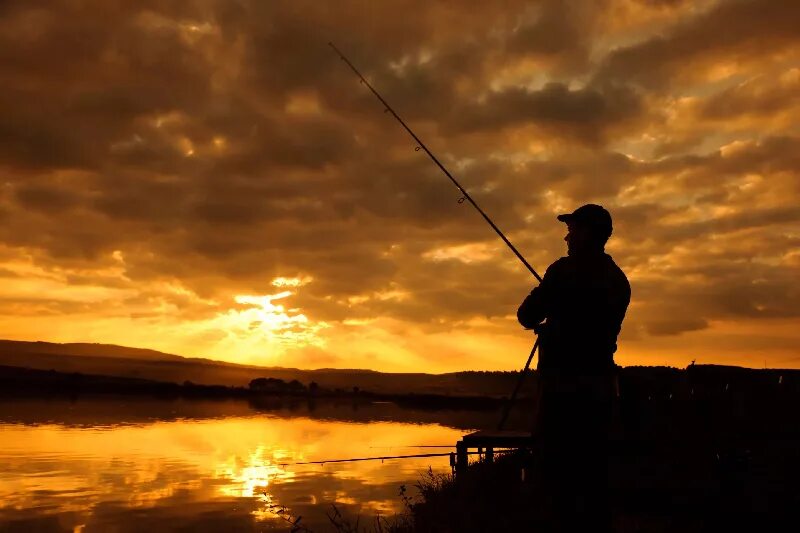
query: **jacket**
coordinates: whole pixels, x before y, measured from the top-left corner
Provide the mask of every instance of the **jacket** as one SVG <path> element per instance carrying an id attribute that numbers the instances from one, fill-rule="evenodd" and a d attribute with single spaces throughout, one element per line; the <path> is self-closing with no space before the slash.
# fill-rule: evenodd
<path id="1" fill-rule="evenodd" d="M 547 270 L 540 285 L 534 288 L 521 304 L 517 314 L 519 322 L 527 328 L 536 329 L 540 334 L 540 353 L 538 369 L 542 371 L 558 371 L 569 374 L 590 374 L 610 372 L 614 367 L 613 355 L 617 348 L 617 339 L 631 296 L 631 288 L 626 276 L 609 255 L 602 252 L 597 253 L 563 257 L 554 262 Z"/>

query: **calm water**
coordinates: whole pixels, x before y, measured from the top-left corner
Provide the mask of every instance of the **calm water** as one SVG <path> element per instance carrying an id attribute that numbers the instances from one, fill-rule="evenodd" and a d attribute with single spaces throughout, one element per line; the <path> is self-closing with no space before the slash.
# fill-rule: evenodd
<path id="1" fill-rule="evenodd" d="M 454 444 L 465 430 L 434 422 L 438 414 L 405 412 L 391 405 L 346 406 L 275 406 L 270 411 L 256 410 L 245 402 L 71 401 L 5 401 L 0 402 L 0 530 L 40 531 L 289 530 L 279 510 L 285 509 L 284 516 L 298 517 L 314 531 L 330 531 L 327 515 L 333 503 L 347 516 L 361 515 L 362 523 L 377 514 L 392 515 L 403 507 L 397 492 L 401 484 L 413 485 L 430 465 L 435 472 L 449 472 L 448 457 L 283 467 L 282 463 L 340 458 L 450 451 L 410 448 L 400 446 Z M 441 415 L 442 420 L 465 420 L 464 414 Z M 430 419 L 424 423 L 413 423 L 418 418 Z"/>

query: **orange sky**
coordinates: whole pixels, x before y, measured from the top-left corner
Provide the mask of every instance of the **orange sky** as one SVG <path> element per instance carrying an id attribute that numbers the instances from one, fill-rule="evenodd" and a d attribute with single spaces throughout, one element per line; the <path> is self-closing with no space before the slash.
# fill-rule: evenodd
<path id="1" fill-rule="evenodd" d="M 0 17 L 0 338 L 114 343 L 253 364 L 437 372 L 466 369 L 513 369 L 521 366 L 534 339 L 515 322 L 516 307 L 535 282 L 474 211 L 458 201 L 458 193 L 326 45 L 333 40 L 382 92 L 540 272 L 565 252 L 564 229 L 554 215 L 588 202 L 604 204 L 614 216 L 615 232 L 607 249 L 630 277 L 633 295 L 616 360 L 624 365 L 709 363 L 800 367 L 800 37 L 800 2 L 730 0 L 555 0 L 492 2 L 248 2 L 248 1 L 2 2 Z"/>

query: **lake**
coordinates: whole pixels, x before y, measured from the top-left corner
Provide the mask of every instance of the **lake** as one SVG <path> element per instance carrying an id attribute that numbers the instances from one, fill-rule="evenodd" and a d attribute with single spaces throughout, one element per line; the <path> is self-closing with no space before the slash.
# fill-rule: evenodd
<path id="1" fill-rule="evenodd" d="M 378 515 L 390 517 L 404 508 L 398 490 L 405 484 L 414 495 L 413 486 L 429 467 L 436 473 L 450 473 L 449 457 L 300 465 L 291 463 L 345 458 L 446 452 L 450 449 L 417 448 L 426 445 L 454 445 L 474 420 L 474 428 L 495 417 L 493 413 L 407 411 L 391 404 L 281 403 L 256 407 L 244 401 L 127 400 L 105 399 L 85 400 L 0 400 L 0 531 L 142 531 L 181 530 L 204 531 L 289 531 L 288 519 L 298 519 L 313 531 L 332 530 L 327 514 L 333 512 L 333 504 L 352 521 L 359 515 L 363 525 Z"/>

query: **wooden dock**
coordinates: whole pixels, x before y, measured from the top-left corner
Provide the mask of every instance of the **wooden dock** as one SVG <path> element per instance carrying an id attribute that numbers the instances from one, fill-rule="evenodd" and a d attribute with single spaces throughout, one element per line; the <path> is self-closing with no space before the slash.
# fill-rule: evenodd
<path id="1" fill-rule="evenodd" d="M 477 449 L 479 453 L 481 452 L 485 453 L 485 459 L 488 463 L 493 461 L 495 449 L 528 448 L 533 447 L 533 438 L 530 432 L 522 431 L 478 431 L 465 435 L 456 443 L 456 450 L 455 471 L 457 475 L 462 472 L 464 472 L 468 465 L 468 457 L 470 449 Z"/>

